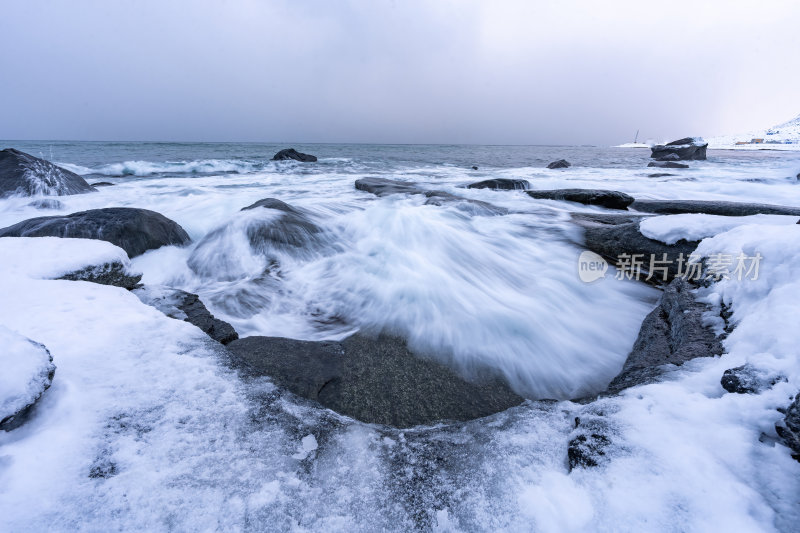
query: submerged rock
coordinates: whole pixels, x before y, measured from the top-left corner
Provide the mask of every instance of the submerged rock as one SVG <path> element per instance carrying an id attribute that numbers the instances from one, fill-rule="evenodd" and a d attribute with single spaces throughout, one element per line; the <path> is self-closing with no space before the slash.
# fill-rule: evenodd
<path id="1" fill-rule="evenodd" d="M 0 151 L 0 197 L 16 195 L 26 196 L 43 195 L 68 195 L 86 193 L 96 191 L 81 176 L 41 159 L 15 149 L 10 148 Z"/>
<path id="2" fill-rule="evenodd" d="M 708 143 L 701 138 L 695 137 L 687 137 L 662 145 L 656 145 L 651 148 L 651 157 L 655 159 L 666 160 L 674 159 L 685 160 L 705 160 Z"/>
<path id="3" fill-rule="evenodd" d="M 575 418 L 575 428 L 570 436 L 567 452 L 567 459 L 570 472 L 577 468 L 595 467 L 605 463 L 607 459 L 607 450 L 612 444 L 612 432 L 607 418 L 600 413 L 589 412 Z"/>
<path id="4" fill-rule="evenodd" d="M 652 281 L 663 282 L 665 275 L 667 281 L 686 273 L 686 262 L 691 254 L 697 247 L 700 241 L 689 241 L 681 240 L 672 245 L 645 237 L 638 228 L 643 215 L 610 216 L 602 217 L 585 214 L 572 214 L 573 221 L 584 228 L 584 243 L 586 248 L 602 256 L 615 265 L 625 253 L 629 257 L 638 256 L 642 266 L 641 270 L 643 274 L 640 279 L 645 280 L 650 273 L 650 262 L 653 257 L 655 267 L 665 267 L 666 271 L 653 269 Z"/>
<path id="5" fill-rule="evenodd" d="M 35 200 L 28 203 L 28 206 L 33 207 L 37 209 L 59 209 L 63 208 L 62 202 L 52 199 L 38 199 L 40 200 Z"/>
<path id="6" fill-rule="evenodd" d="M 149 250 L 168 245 L 187 245 L 191 240 L 183 228 L 175 222 L 156 212 L 144 209 L 118 207 L 88 210 L 61 216 L 39 217 L 23 221 L 9 227 L 0 229 L 0 237 L 42 237 L 46 236 L 103 240 L 122 247 L 132 258 Z"/>
<path id="7" fill-rule="evenodd" d="M 356 180 L 355 185 L 356 189 L 374 194 L 381 197 L 393 194 L 424 194 L 424 189 L 418 187 L 416 183 L 382 178 L 369 177 Z"/>
<path id="8" fill-rule="evenodd" d="M 794 400 L 786 410 L 784 418 L 780 423 L 776 424 L 776 430 L 778 434 L 783 440 L 786 445 L 794 452 L 792 456 L 800 462 L 800 394 L 797 394 Z"/>
<path id="9" fill-rule="evenodd" d="M 530 190 L 525 192 L 530 196 L 537 199 L 546 199 L 568 201 L 590 205 L 596 205 L 612 209 L 624 210 L 632 203 L 634 202 L 634 198 L 622 192 L 606 190 L 586 189 L 557 189 L 555 190 Z"/>
<path id="10" fill-rule="evenodd" d="M 653 178 L 666 177 L 671 176 L 675 176 L 675 174 L 667 173 L 651 173 L 653 174 L 648 174 L 647 177 Z"/>
<path id="11" fill-rule="evenodd" d="M 549 169 L 558 169 L 567 168 L 571 166 L 571 164 L 567 161 L 563 159 L 559 159 L 548 164 L 547 167 Z"/>
<path id="12" fill-rule="evenodd" d="M 530 184 L 527 180 L 519 179 L 497 178 L 473 183 L 466 186 L 471 189 L 482 189 L 486 188 L 496 190 L 522 190 L 530 188 Z"/>
<path id="13" fill-rule="evenodd" d="M 709 327 L 704 326 L 703 314 L 708 310 L 708 306 L 695 300 L 691 285 L 683 278 L 677 278 L 666 286 L 657 306 L 643 321 L 639 334 L 620 374 L 609 384 L 607 392 L 614 394 L 631 387 L 653 382 L 664 372 L 664 365 L 679 365 L 694 358 L 720 355 L 724 352 L 720 340 Z"/>
<path id="14" fill-rule="evenodd" d="M 402 339 L 382 335 L 376 338 L 356 334 L 340 342 L 321 341 L 317 342 L 270 337 L 247 337 L 228 344 L 232 363 L 248 375 L 269 376 L 279 385 L 298 395 L 318 402 L 335 411 L 368 423 L 384 424 L 402 428 L 444 420 L 471 420 L 505 410 L 524 401 L 499 380 L 488 380 L 478 383 L 467 381 L 440 363 L 412 354 Z"/>
<path id="15" fill-rule="evenodd" d="M 794 207 L 764 204 L 746 203 L 723 201 L 677 200 L 637 200 L 629 207 L 638 211 L 663 215 L 693 213 L 726 216 L 746 216 L 760 214 L 766 214 L 800 216 L 800 207 Z"/>
<path id="16" fill-rule="evenodd" d="M 103 187 L 114 186 L 115 184 L 110 182 L 104 181 L 100 181 L 102 182 L 96 182 L 91 184 L 92 187 Z"/>
<path id="17" fill-rule="evenodd" d="M 0 430 L 11 431 L 25 422 L 35 404 L 52 384 L 56 368 L 51 355 L 46 347 L 0 325 L 0 387 Z"/>
<path id="18" fill-rule="evenodd" d="M 215 340 L 223 344 L 227 344 L 239 338 L 238 334 L 230 324 L 215 317 L 203 304 L 198 295 L 177 289 L 162 287 L 145 286 L 133 291 L 143 303 L 154 307 L 170 317 L 188 322 L 196 326 Z"/>
<path id="19" fill-rule="evenodd" d="M 317 157 L 312 155 L 301 153 L 292 148 L 281 150 L 274 155 L 272 159 L 273 161 L 290 160 L 294 160 L 302 162 L 317 162 Z"/>
<path id="20" fill-rule="evenodd" d="M 648 163 L 647 167 L 663 168 L 678 169 L 682 169 L 691 168 L 686 164 L 673 162 L 671 161 L 655 161 Z"/>

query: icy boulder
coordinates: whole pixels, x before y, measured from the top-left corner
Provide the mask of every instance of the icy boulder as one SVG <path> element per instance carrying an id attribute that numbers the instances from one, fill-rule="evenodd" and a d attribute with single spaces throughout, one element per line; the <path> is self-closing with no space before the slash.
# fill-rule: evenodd
<path id="1" fill-rule="evenodd" d="M 96 192 L 81 176 L 57 166 L 47 161 L 14 149 L 10 148 L 0 151 L 0 197 L 16 195 L 24 196 L 45 195 L 66 195 Z"/>
<path id="2" fill-rule="evenodd" d="M 19 237 L 17 238 L 0 238 L 0 255 L 3 259 L 4 274 L 14 275 L 36 279 L 62 279 L 91 282 L 122 287 L 132 289 L 141 280 L 141 274 L 132 270 L 129 259 L 124 250 L 105 241 L 49 237 L 35 238 Z"/>
<path id="3" fill-rule="evenodd" d="M 651 157 L 660 161 L 681 160 L 705 160 L 708 143 L 701 138 L 697 137 L 687 137 L 662 145 L 656 145 L 651 148 Z"/>
<path id="4" fill-rule="evenodd" d="M 35 403 L 51 385 L 56 368 L 49 352 L 45 346 L 37 343 L 0 325 L 0 430 L 10 431 L 23 423 Z"/>

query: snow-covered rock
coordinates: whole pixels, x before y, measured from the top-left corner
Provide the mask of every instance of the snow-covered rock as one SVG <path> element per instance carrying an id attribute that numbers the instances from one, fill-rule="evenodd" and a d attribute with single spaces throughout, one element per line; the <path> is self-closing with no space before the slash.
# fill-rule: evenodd
<path id="1" fill-rule="evenodd" d="M 725 232 L 742 225 L 788 225 L 797 223 L 797 217 L 785 215 L 756 215 L 737 217 L 702 214 L 678 214 L 645 218 L 640 223 L 639 228 L 642 234 L 648 238 L 672 245 L 681 240 L 690 241 L 698 241 Z"/>
<path id="2" fill-rule="evenodd" d="M 13 238 L 0 238 L 0 255 L 3 259 L 3 274 L 38 279 L 64 279 L 91 282 L 128 288 L 133 288 L 141 278 L 141 274 L 132 269 L 128 255 L 120 248 L 108 242 L 96 240 L 49 237 L 17 237 Z"/>
<path id="3" fill-rule="evenodd" d="M 12 148 L 0 150 L 0 197 L 18 195 L 23 196 L 46 195 L 67 195 L 94 192 L 94 188 L 87 183 L 82 177 L 72 172 L 57 166 L 47 161 Z"/>
<path id="4" fill-rule="evenodd" d="M 51 385 L 56 368 L 50 353 L 44 345 L 35 342 L 5 327 L 0 325 L 0 429 L 8 431 L 20 426 L 33 405 Z"/>
<path id="5" fill-rule="evenodd" d="M 696 137 L 689 137 L 670 142 L 664 145 L 657 145 L 652 147 L 651 157 L 660 161 L 681 160 L 706 160 L 706 151 L 708 144 L 702 138 Z"/>

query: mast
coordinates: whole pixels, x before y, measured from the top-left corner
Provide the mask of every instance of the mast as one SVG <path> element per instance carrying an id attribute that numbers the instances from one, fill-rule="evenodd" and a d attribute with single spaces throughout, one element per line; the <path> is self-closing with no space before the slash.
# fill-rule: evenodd
<path id="1" fill-rule="evenodd" d="M 639 130 L 637 128 L 636 136 L 635 134 L 634 144 L 636 144 L 638 139 Z"/>

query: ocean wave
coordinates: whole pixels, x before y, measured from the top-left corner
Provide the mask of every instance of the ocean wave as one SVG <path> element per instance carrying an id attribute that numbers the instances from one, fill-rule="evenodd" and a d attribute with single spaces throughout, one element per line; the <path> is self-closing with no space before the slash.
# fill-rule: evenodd
<path id="1" fill-rule="evenodd" d="M 149 176 L 163 174 L 202 174 L 225 173 L 241 173 L 254 172 L 262 169 L 265 163 L 248 160 L 232 160 L 206 159 L 204 160 L 156 162 L 138 160 L 103 165 L 93 168 L 66 163 L 59 163 L 59 165 L 73 172 L 83 175 L 94 174 L 120 177 L 125 176 Z"/>

